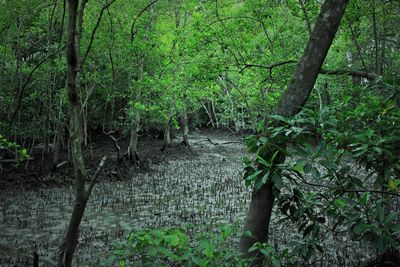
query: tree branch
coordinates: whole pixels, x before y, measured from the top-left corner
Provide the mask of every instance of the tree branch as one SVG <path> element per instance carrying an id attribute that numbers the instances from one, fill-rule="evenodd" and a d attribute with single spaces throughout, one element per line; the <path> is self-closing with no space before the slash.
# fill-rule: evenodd
<path id="1" fill-rule="evenodd" d="M 89 185 L 88 189 L 87 189 L 85 194 L 88 196 L 90 196 L 92 190 L 97 181 L 98 178 L 104 166 L 107 159 L 107 156 L 103 156 L 103 157 Z"/>
<path id="2" fill-rule="evenodd" d="M 340 69 L 336 70 L 329 70 L 321 69 L 319 73 L 321 74 L 330 75 L 347 75 L 355 77 L 365 78 L 369 80 L 374 80 L 378 78 L 380 76 L 372 72 L 361 71 L 351 70 Z"/>
<path id="3" fill-rule="evenodd" d="M 78 71 L 80 71 L 82 67 L 86 60 L 92 46 L 94 39 L 94 37 L 101 21 L 104 11 L 116 1 L 117 0 L 113 0 L 104 5 L 101 10 L 95 26 L 93 29 L 88 47 L 87 48 L 83 58 L 82 57 L 81 63 L 79 67 Z"/>
<path id="4" fill-rule="evenodd" d="M 374 80 L 378 78 L 380 76 L 376 74 L 376 73 L 363 71 L 351 70 L 342 69 L 332 70 L 321 69 L 319 72 L 320 74 L 329 75 L 347 75 L 355 77 L 365 78 L 369 80 Z M 253 67 L 257 68 L 261 68 L 269 70 L 271 72 L 273 68 L 281 66 L 288 64 L 293 64 L 298 63 L 298 61 L 292 60 L 289 60 L 281 62 L 275 63 L 271 65 L 249 64 L 245 64 L 238 73 L 243 73 L 247 68 L 251 68 Z"/>
<path id="5" fill-rule="evenodd" d="M 144 7 L 134 19 L 131 26 L 131 42 L 133 42 L 133 40 L 137 31 L 134 31 L 134 27 L 135 27 L 137 21 L 145 11 L 158 1 L 159 0 L 153 0 L 153 1 L 149 3 L 146 7 Z"/>
<path id="6" fill-rule="evenodd" d="M 36 70 L 38 70 L 46 61 L 55 56 L 61 52 L 65 49 L 65 46 L 63 46 L 63 47 L 54 52 L 43 59 L 33 68 L 25 80 L 24 84 L 23 84 L 19 93 L 17 105 L 14 111 L 11 119 L 8 126 L 9 128 L 9 132 L 11 129 L 11 127 L 19 111 L 24 92 L 32 77 Z"/>

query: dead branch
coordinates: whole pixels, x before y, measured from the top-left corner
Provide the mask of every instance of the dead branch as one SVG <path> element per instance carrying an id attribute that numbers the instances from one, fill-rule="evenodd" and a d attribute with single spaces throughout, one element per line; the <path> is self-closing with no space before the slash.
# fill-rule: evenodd
<path id="1" fill-rule="evenodd" d="M 103 157 L 92 179 L 90 183 L 88 188 L 85 193 L 88 196 L 90 196 L 91 190 L 92 192 L 93 187 L 96 183 L 99 176 L 104 166 L 107 159 L 107 156 L 103 156 Z"/>
<path id="2" fill-rule="evenodd" d="M 107 132 L 106 133 L 103 129 L 103 133 L 107 135 L 107 136 L 113 140 L 113 143 L 117 153 L 117 160 L 121 160 L 122 156 L 121 158 L 121 148 L 118 144 L 118 141 L 126 137 L 124 136 L 117 139 L 113 136 L 112 135 L 113 131 Z"/>

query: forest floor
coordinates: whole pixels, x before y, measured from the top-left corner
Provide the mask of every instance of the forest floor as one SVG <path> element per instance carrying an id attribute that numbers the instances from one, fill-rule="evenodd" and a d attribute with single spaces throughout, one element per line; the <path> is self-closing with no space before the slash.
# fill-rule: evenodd
<path id="1" fill-rule="evenodd" d="M 98 266 L 111 247 L 113 242 L 124 238 L 132 228 L 151 228 L 180 226 L 187 223 L 197 225 L 202 228 L 213 228 L 216 224 L 242 222 L 251 192 L 242 183 L 242 165 L 241 160 L 246 151 L 243 140 L 237 136 L 226 132 L 207 131 L 202 133 L 195 133 L 190 136 L 191 150 L 176 142 L 165 151 L 161 152 L 162 141 L 149 139 L 142 141 L 139 150 L 142 160 L 141 168 L 137 169 L 126 162 L 118 166 L 115 162 L 115 150 L 110 139 L 99 139 L 86 151 L 89 170 L 93 172 L 103 154 L 109 157 L 103 174 L 94 189 L 86 209 L 80 230 L 80 238 L 76 253 L 74 266 Z M 52 266 L 57 249 L 70 217 L 73 203 L 72 166 L 67 164 L 53 172 L 43 166 L 50 161 L 45 159 L 42 166 L 37 162 L 32 162 L 26 171 L 22 169 L 0 173 L 0 266 L 29 266 L 36 251 L 42 264 Z M 127 147 L 123 142 L 120 147 Z"/>
<path id="2" fill-rule="evenodd" d="M 246 148 L 242 137 L 226 132 L 205 131 L 192 133 L 190 137 L 191 149 L 186 148 L 176 139 L 172 146 L 161 153 L 162 141 L 151 139 L 142 140 L 139 150 L 142 161 L 139 170 L 126 161 L 119 165 L 115 161 L 116 154 L 111 140 L 104 138 L 95 141 L 86 153 L 89 172 L 93 173 L 102 156 L 107 155 L 109 159 L 88 203 L 80 229 L 80 237 L 73 266 L 98 266 L 104 260 L 114 241 L 122 241 L 133 228 L 137 229 L 167 227 L 177 227 L 187 224 L 194 225 L 194 231 L 213 231 L 217 224 L 243 224 L 250 197 L 250 189 L 246 188 L 242 180 L 242 158 L 246 153 Z M 54 171 L 49 170 L 51 160 L 38 156 L 36 161 L 29 164 L 27 170 L 21 166 L 19 170 L 0 173 L 0 266 L 31 266 L 34 251 L 38 254 L 42 266 L 54 266 L 56 251 L 70 218 L 73 203 L 72 166 L 67 164 Z M 315 266 L 362 266 L 372 257 L 360 242 L 353 242 L 346 233 L 333 236 L 328 235 L 320 242 L 325 252 L 316 259 Z M 277 222 L 282 218 L 275 211 L 272 219 L 270 242 L 275 245 L 286 246 L 292 242 L 301 242 L 301 236 L 294 231 L 296 227 L 288 222 L 282 223 Z M 121 147 L 126 148 L 128 143 L 121 141 Z"/>

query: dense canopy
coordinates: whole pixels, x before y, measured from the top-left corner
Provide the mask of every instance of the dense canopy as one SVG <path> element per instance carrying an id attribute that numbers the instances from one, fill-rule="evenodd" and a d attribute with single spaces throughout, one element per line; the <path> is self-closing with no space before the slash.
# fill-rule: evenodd
<path id="1" fill-rule="evenodd" d="M 21 210 L 19 199 L 26 194 L 53 199 L 50 194 L 73 195 L 70 200 L 58 204 L 67 220 L 53 222 L 62 225 L 52 241 L 32 241 L 28 235 L 19 249 L 17 239 L 0 230 L 0 265 L 11 266 L 15 264 L 73 266 L 251 266 L 378 266 L 385 261 L 394 266 L 400 263 L 400 220 L 399 216 L 400 154 L 400 0 L 394 0 L 121 0 L 0 0 L 0 196 L 0 227 L 21 234 L 32 226 L 18 224 L 27 219 L 14 213 L 13 203 Z M 146 197 L 145 190 L 150 196 L 143 212 L 160 209 L 161 220 L 151 219 L 139 225 L 140 213 L 130 216 L 121 215 L 118 223 L 126 226 L 114 240 L 102 240 L 97 253 L 95 242 L 80 247 L 79 229 L 83 227 L 92 236 L 96 235 L 96 225 L 84 226 L 85 214 L 93 209 L 92 198 L 125 203 L 123 209 L 130 210 Z M 192 204 L 191 209 L 172 207 L 171 201 L 181 198 Z M 180 210 L 180 217 L 172 223 L 166 218 L 176 216 L 174 209 Z M 153 199 L 163 201 L 165 210 L 155 206 Z M 44 224 L 39 214 L 32 218 Z M 204 205 L 193 199 L 207 199 Z M 136 189 L 120 189 L 135 184 Z M 35 231 L 47 233 L 44 226 Z M 174 196 L 163 196 L 165 190 Z"/>

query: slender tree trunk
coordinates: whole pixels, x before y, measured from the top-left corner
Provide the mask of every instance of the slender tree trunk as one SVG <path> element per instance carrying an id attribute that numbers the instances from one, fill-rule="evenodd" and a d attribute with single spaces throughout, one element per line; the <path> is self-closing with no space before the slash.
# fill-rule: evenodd
<path id="1" fill-rule="evenodd" d="M 374 67 L 375 73 L 379 74 L 379 48 L 378 31 L 377 27 L 376 8 L 376 1 L 374 0 L 372 2 L 372 19 L 373 29 L 374 43 L 375 61 L 375 69 Z"/>
<path id="2" fill-rule="evenodd" d="M 344 13 L 348 0 L 326 0 L 323 5 L 308 43 L 301 60 L 297 66 L 292 79 L 287 89 L 283 94 L 275 109 L 274 113 L 287 117 L 292 116 L 299 112 L 306 102 L 316 81 L 319 72 L 334 38 Z M 251 197 L 251 201 L 244 228 L 245 231 L 250 231 L 254 237 L 242 237 L 240 241 L 240 251 L 250 257 L 258 256 L 254 253 L 248 253 L 249 248 L 256 242 L 267 242 L 269 234 L 269 226 L 275 198 L 273 194 L 273 182 L 268 182 L 257 191 L 254 189 Z M 262 259 L 254 261 L 253 266 L 262 266 Z M 272 155 L 263 155 L 267 159 Z M 278 162 L 283 162 L 285 158 L 281 158 Z"/>
<path id="3" fill-rule="evenodd" d="M 171 144 L 171 126 L 172 120 L 174 115 L 175 101 L 173 101 L 170 106 L 169 114 L 168 115 L 168 119 L 166 123 L 165 122 L 164 131 L 163 142 L 163 146 L 161 150 L 162 151 L 166 150 Z"/>
<path id="4" fill-rule="evenodd" d="M 74 166 L 75 184 L 75 202 L 72 214 L 67 231 L 59 248 L 58 257 L 58 262 L 57 266 L 62 267 L 67 267 L 71 266 L 79 235 L 78 230 L 86 205 L 89 195 L 85 190 L 85 185 L 86 171 L 83 157 L 82 146 L 82 135 L 81 112 L 81 107 L 77 85 L 77 75 L 79 66 L 79 62 L 76 47 L 76 36 L 77 14 L 79 4 L 79 0 L 68 0 L 69 6 L 69 13 L 66 52 L 67 50 L 67 84 L 69 104 L 70 130 L 70 139 L 71 153 Z"/>
<path id="5" fill-rule="evenodd" d="M 165 125 L 164 131 L 163 146 L 162 151 L 163 151 L 168 148 L 167 147 L 171 145 L 171 135 L 170 131 L 171 125 L 171 119 L 169 119 L 167 123 Z"/>
<path id="6" fill-rule="evenodd" d="M 58 127 L 57 127 L 55 131 L 55 135 L 53 141 L 53 148 L 54 146 L 53 155 L 53 169 L 55 169 L 59 161 L 60 149 L 61 143 L 59 130 Z"/>
<path id="7" fill-rule="evenodd" d="M 211 125 L 214 129 L 214 121 L 212 116 L 209 110 L 205 104 L 202 105 L 208 116 L 209 117 L 209 121 L 206 126 L 208 126 L 211 122 Z M 209 103 L 206 104 L 209 105 Z"/>
<path id="8" fill-rule="evenodd" d="M 189 127 L 187 111 L 185 111 L 182 118 L 182 129 L 183 143 L 186 147 L 190 147 L 190 145 L 188 137 L 189 131 Z"/>
<path id="9" fill-rule="evenodd" d="M 128 149 L 128 159 L 136 166 L 138 166 L 139 162 L 138 147 L 139 138 L 140 124 L 141 115 L 140 117 L 140 111 L 135 110 L 134 113 L 134 117 L 132 121 L 130 139 L 130 141 Z M 139 102 L 141 97 L 141 84 L 140 84 L 143 78 L 144 64 L 144 55 L 140 62 L 139 67 L 139 78 L 138 76 L 139 84 L 137 88 L 136 87 L 135 96 L 135 102 Z"/>
<path id="10" fill-rule="evenodd" d="M 81 45 L 83 34 L 84 12 L 87 4 L 89 0 L 81 0 L 77 16 L 76 44 L 77 62 L 78 68 L 82 68 L 77 72 L 76 82 L 77 80 L 77 91 L 81 97 L 80 99 L 81 103 L 80 102 L 82 112 L 83 132 L 82 131 L 83 137 L 83 143 L 86 148 L 88 144 L 87 118 L 87 107 L 88 109 L 87 100 L 83 96 L 87 91 L 86 85 L 84 91 L 81 82 L 81 76 L 84 75 L 81 64 Z"/>
<path id="11" fill-rule="evenodd" d="M 211 107 L 212 113 L 215 119 L 216 127 L 219 128 L 219 122 L 217 114 L 215 110 L 215 106 L 213 101 L 211 101 Z"/>
<path id="12" fill-rule="evenodd" d="M 130 161 L 132 161 L 135 166 L 138 167 L 139 159 L 138 148 L 139 136 L 140 124 L 141 116 L 140 111 L 134 110 L 134 116 L 131 127 L 130 143 L 128 149 L 128 157 Z M 141 98 L 141 93 L 142 87 L 141 83 L 143 79 L 143 75 L 145 66 L 145 57 L 146 57 L 145 53 L 142 53 L 141 58 L 139 64 L 138 78 L 139 84 L 135 92 L 135 102 L 139 102 Z M 152 30 L 152 14 L 153 10 L 151 5 L 149 8 L 149 16 L 148 23 L 146 29 L 148 34 Z M 145 35 L 145 39 L 147 39 L 148 35 Z"/>

